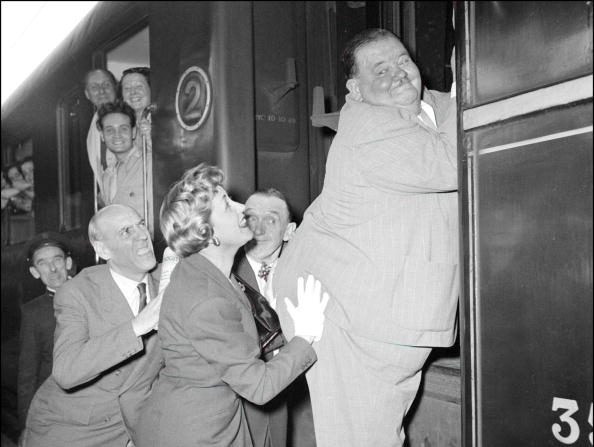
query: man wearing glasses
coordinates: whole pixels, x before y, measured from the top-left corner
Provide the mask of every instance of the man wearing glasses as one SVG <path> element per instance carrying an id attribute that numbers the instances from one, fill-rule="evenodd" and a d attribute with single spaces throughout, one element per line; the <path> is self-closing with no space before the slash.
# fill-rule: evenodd
<path id="1" fill-rule="evenodd" d="M 79 446 L 92 447 L 133 445 L 137 418 L 162 365 L 162 356 L 156 333 L 162 294 L 157 293 L 157 277 L 153 271 L 156 261 L 149 233 L 142 219 L 136 211 L 127 206 L 117 204 L 108 206 L 98 211 L 89 223 L 89 239 L 97 255 L 106 260 L 106 264 L 88 267 L 60 288 L 54 298 L 56 322 L 53 373 L 43 384 L 34 397 L 29 410 L 23 441 L 23 446 Z"/>

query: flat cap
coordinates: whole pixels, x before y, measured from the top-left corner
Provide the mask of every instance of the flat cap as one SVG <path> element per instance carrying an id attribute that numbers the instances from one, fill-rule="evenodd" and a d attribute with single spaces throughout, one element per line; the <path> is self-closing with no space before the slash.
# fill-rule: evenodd
<path id="1" fill-rule="evenodd" d="M 66 255 L 70 255 L 70 250 L 66 241 L 64 237 L 60 233 L 52 232 L 44 232 L 36 235 L 29 243 L 27 251 L 27 261 L 31 263 L 35 252 L 42 248 L 47 247 L 56 247 L 62 249 Z"/>

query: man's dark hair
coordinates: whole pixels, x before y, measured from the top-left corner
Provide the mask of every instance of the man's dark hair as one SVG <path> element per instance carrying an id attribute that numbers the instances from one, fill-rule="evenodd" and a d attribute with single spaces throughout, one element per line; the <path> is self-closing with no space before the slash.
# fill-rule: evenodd
<path id="1" fill-rule="evenodd" d="M 114 88 L 115 91 L 116 89 L 118 84 L 115 77 L 112 72 L 106 69 L 102 68 L 96 68 L 88 71 L 85 75 L 83 81 L 83 87 L 85 90 L 88 82 L 88 79 L 92 73 L 99 72 L 97 71 L 102 72 L 107 75 L 111 82 Z"/>
<path id="2" fill-rule="evenodd" d="M 357 74 L 356 53 L 361 47 L 373 42 L 390 37 L 398 38 L 395 34 L 388 30 L 377 28 L 369 28 L 358 33 L 348 41 L 342 53 L 342 61 L 345 74 L 348 80 L 352 78 Z"/>
<path id="3" fill-rule="evenodd" d="M 65 257 L 71 256 L 71 252 L 65 237 L 58 233 L 52 231 L 40 233 L 33 237 L 29 243 L 27 249 L 27 262 L 33 267 L 34 256 L 36 252 L 42 248 L 49 247 L 56 247 L 63 251 Z"/>
<path id="4" fill-rule="evenodd" d="M 127 104 L 123 100 L 119 100 L 119 99 L 114 102 L 110 103 L 106 103 L 100 106 L 97 112 L 98 117 L 97 122 L 97 126 L 100 131 L 104 130 L 103 129 L 103 120 L 106 115 L 117 113 L 121 114 L 126 115 L 130 118 L 130 124 L 133 129 L 136 124 L 136 119 L 134 110 Z"/>

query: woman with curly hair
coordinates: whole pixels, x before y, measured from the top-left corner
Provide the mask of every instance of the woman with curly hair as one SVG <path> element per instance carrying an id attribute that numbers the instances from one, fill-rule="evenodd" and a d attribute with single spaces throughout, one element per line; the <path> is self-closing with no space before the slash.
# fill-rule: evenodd
<path id="1" fill-rule="evenodd" d="M 181 259 L 171 275 L 171 279 L 163 298 L 159 324 L 159 336 L 166 362 L 141 418 L 139 447 L 177 446 L 253 446 L 243 406 L 244 398 L 258 405 L 268 402 L 315 362 L 316 356 L 310 344 L 320 337 L 323 329 L 323 312 L 328 300 L 327 294 L 321 299 L 321 285 L 310 276 L 304 284 L 303 277 L 298 280 L 299 305 L 291 308 L 296 328 L 295 336 L 268 362 L 262 361 L 257 329 L 248 300 L 231 273 L 234 257 L 238 249 L 253 237 L 243 214 L 244 206 L 230 199 L 223 187 L 224 173 L 216 167 L 202 164 L 187 171 L 166 195 L 160 213 L 162 232 L 169 246 Z"/>

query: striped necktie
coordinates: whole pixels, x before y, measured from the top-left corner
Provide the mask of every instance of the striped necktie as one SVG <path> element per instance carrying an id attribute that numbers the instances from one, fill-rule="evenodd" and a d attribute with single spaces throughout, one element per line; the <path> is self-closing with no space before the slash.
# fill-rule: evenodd
<path id="1" fill-rule="evenodd" d="M 147 303 L 146 284 L 143 282 L 137 285 L 137 288 L 139 292 L 139 314 L 143 309 Z"/>

